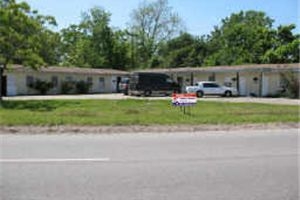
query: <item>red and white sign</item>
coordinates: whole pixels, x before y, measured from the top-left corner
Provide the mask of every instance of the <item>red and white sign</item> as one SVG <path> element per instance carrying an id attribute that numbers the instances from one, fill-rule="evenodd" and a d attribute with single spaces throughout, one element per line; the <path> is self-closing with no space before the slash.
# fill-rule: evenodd
<path id="1" fill-rule="evenodd" d="M 172 96 L 172 104 L 175 106 L 191 106 L 196 104 L 197 102 L 197 98 L 196 94 L 192 93 L 176 94 L 175 92 Z"/>

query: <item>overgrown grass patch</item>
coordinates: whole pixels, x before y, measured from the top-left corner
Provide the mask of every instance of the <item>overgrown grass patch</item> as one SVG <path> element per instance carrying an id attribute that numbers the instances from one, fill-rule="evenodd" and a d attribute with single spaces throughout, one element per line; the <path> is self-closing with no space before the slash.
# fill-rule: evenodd
<path id="1" fill-rule="evenodd" d="M 0 125 L 40 125 L 44 126 L 59 125 L 154 125 L 152 124 L 167 125 L 189 124 L 193 125 L 202 124 L 235 124 L 258 123 L 285 122 L 299 122 L 299 106 L 260 104 L 250 103 L 205 102 L 198 101 L 197 105 L 191 108 L 191 115 L 184 115 L 180 108 L 172 106 L 169 100 L 132 100 L 65 100 L 7 101 L 3 101 L 0 110 Z"/>

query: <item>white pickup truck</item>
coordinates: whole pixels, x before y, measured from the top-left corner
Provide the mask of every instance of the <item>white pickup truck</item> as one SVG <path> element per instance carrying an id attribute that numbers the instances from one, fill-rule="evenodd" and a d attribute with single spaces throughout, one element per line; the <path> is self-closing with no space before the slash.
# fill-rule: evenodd
<path id="1" fill-rule="evenodd" d="M 230 87 L 222 86 L 215 82 L 209 81 L 204 81 L 202 82 L 198 82 L 193 86 L 186 86 L 186 92 L 189 93 L 196 93 L 197 97 L 201 97 L 205 95 L 216 95 L 229 97 L 238 95 L 238 92 L 236 88 Z"/>

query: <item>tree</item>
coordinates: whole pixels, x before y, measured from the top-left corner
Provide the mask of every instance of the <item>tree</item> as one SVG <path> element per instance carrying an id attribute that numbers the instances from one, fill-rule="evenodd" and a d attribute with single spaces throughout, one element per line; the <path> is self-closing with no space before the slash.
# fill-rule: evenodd
<path id="1" fill-rule="evenodd" d="M 41 53 L 42 46 L 40 34 L 42 33 L 45 28 L 44 26 L 46 23 L 51 24 L 56 24 L 54 18 L 50 16 L 45 16 L 39 15 L 37 11 L 32 11 L 29 5 L 24 2 L 18 3 L 14 0 L 0 0 L 0 65 L 3 65 L 3 68 L 6 69 L 8 64 L 12 63 L 15 64 L 21 64 L 25 66 L 29 66 L 35 69 L 45 64 L 44 60 L 40 53 Z M 3 73 L 2 69 L 0 74 L 1 80 L 1 84 L 0 88 L 2 88 L 2 79 Z M 0 98 L 2 97 L 2 93 L 0 90 Z"/>
<path id="2" fill-rule="evenodd" d="M 91 67 L 90 63 L 89 62 L 90 50 L 91 52 L 90 45 L 90 36 L 89 36 L 83 32 L 81 27 L 78 25 L 70 25 L 68 28 L 62 29 L 60 33 L 61 41 L 61 65 L 66 66 L 72 66 L 72 65 L 80 67 Z"/>
<path id="3" fill-rule="evenodd" d="M 61 41 L 59 33 L 57 33 L 47 29 L 43 29 L 45 30 L 42 30 L 39 36 L 40 40 L 39 40 L 41 48 L 40 47 L 39 55 L 43 58 L 44 62 L 48 65 L 56 65 L 60 63 L 61 57 L 61 53 L 60 49 Z"/>
<path id="4" fill-rule="evenodd" d="M 273 20 L 267 16 L 264 12 L 252 11 L 243 11 L 232 15 L 222 20 L 222 25 L 219 27 L 215 27 L 215 29 L 212 33 L 209 39 L 208 45 L 211 53 L 206 59 L 205 62 L 206 65 L 229 65 L 251 63 L 262 63 L 262 57 L 266 51 L 272 47 L 273 37 L 272 30 L 272 26 Z"/>
<path id="5" fill-rule="evenodd" d="M 297 27 L 293 24 L 291 24 L 286 26 L 282 26 L 282 25 L 278 27 L 277 31 L 274 31 L 273 47 L 268 50 L 264 55 L 263 58 L 263 62 L 266 63 L 299 63 L 299 56 L 300 36 L 298 35 L 294 35 L 291 31 Z"/>
<path id="6" fill-rule="evenodd" d="M 167 67 L 192 67 L 201 66 L 203 63 L 203 61 L 206 56 L 206 41 L 204 36 L 202 37 L 195 37 L 188 33 L 182 33 L 181 35 L 170 40 L 166 42 L 166 44 L 160 49 L 159 54 L 163 63 L 161 64 Z"/>
<path id="7" fill-rule="evenodd" d="M 103 8 L 95 7 L 88 12 L 84 12 L 82 21 L 80 25 L 85 33 L 90 36 L 90 47 L 93 51 L 91 53 L 89 58 L 89 62 L 92 67 L 103 67 L 112 66 L 112 62 L 113 56 L 112 57 L 113 47 L 113 32 L 109 25 L 110 18 L 111 14 L 102 9 Z"/>
<path id="8" fill-rule="evenodd" d="M 134 35 L 138 53 L 137 58 L 137 62 L 143 67 L 147 67 L 151 66 L 151 61 L 156 54 L 159 46 L 161 44 L 180 32 L 182 26 L 182 22 L 177 13 L 172 11 L 172 8 L 168 4 L 168 0 L 158 0 L 153 2 L 147 2 L 145 1 L 140 5 L 138 9 L 134 10 L 132 14 L 131 25 L 130 29 L 132 34 Z"/>
<path id="9" fill-rule="evenodd" d="M 109 25 L 110 17 L 110 13 L 99 7 L 94 7 L 87 12 L 83 13 L 82 19 L 79 25 L 72 25 L 68 28 L 61 31 L 63 57 L 62 64 L 68 66 L 73 65 L 81 67 L 106 68 L 125 69 L 129 61 L 127 53 L 128 44 L 125 39 L 123 31 L 113 30 Z"/>

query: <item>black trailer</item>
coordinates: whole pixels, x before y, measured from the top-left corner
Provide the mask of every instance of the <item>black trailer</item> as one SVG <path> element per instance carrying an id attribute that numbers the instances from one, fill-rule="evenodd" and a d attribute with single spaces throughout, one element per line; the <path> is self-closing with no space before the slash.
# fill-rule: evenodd
<path id="1" fill-rule="evenodd" d="M 161 73 L 138 72 L 137 72 L 130 74 L 129 93 L 131 95 L 143 96 L 160 95 L 164 95 L 168 96 L 172 94 L 174 92 L 180 92 L 180 88 L 178 84 L 171 79 L 168 75 Z"/>

